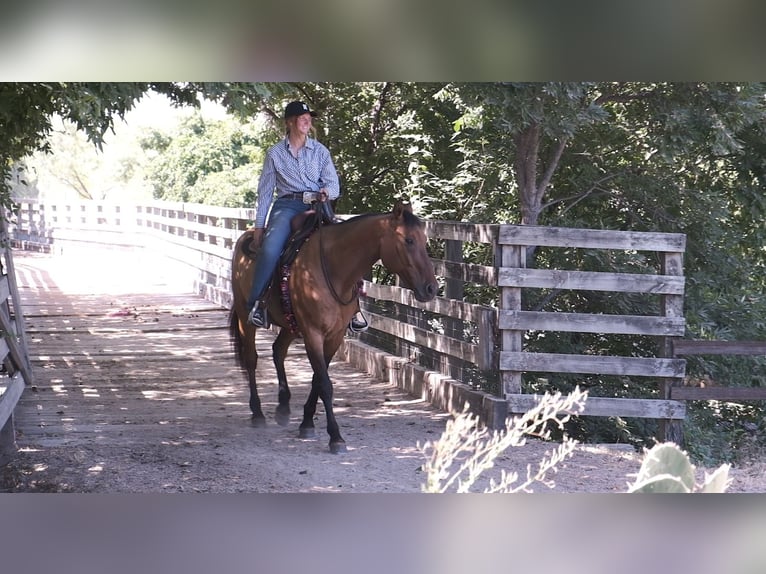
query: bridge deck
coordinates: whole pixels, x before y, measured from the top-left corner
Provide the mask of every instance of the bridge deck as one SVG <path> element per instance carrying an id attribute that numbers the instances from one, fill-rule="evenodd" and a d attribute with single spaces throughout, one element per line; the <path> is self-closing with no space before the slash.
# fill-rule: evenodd
<path id="1" fill-rule="evenodd" d="M 160 492 L 184 490 L 219 492 L 336 490 L 387 491 L 419 491 L 421 476 L 415 471 L 422 461 L 415 444 L 437 437 L 445 416 L 387 384 L 375 381 L 342 362 L 332 363 L 337 415 L 350 451 L 341 461 L 328 453 L 323 408 L 319 407 L 316 421 L 319 440 L 305 441 L 296 437 L 311 374 L 301 344 L 292 345 L 286 364 L 293 394 L 293 415 L 289 428 L 271 423 L 265 430 L 250 427 L 246 379 L 234 363 L 227 332 L 227 311 L 189 292 L 190 283 L 182 267 L 141 252 L 83 250 L 56 256 L 17 252 L 14 257 L 27 327 L 35 384 L 26 389 L 15 414 L 20 456 L 40 486 L 58 490 L 117 492 Z M 276 407 L 276 379 L 270 353 L 272 332 L 259 333 L 259 386 L 267 415 Z M 410 484 L 396 484 L 390 471 L 398 465 L 408 465 Z M 374 480 L 354 488 L 354 474 L 366 465 Z M 409 436 L 399 434 L 403 424 Z"/>
<path id="2" fill-rule="evenodd" d="M 141 492 L 418 492 L 425 480 L 419 444 L 439 438 L 447 416 L 389 384 L 374 380 L 338 360 L 331 365 L 337 416 L 350 451 L 342 455 L 329 455 L 323 407 L 316 414 L 317 440 L 300 440 L 297 431 L 311 373 L 301 345 L 293 344 L 286 365 L 293 396 L 292 421 L 287 428 L 272 423 L 261 429 L 251 427 L 246 382 L 234 363 L 227 332 L 227 311 L 189 292 L 190 279 L 182 267 L 145 251 L 104 251 L 82 248 L 58 256 L 16 252 L 14 258 L 27 328 L 35 384 L 25 390 L 15 414 L 19 450 L 12 463 L 0 470 L 0 491 Z M 627 474 L 639 468 L 633 452 L 582 448 L 571 461 L 561 464 L 555 477 L 558 492 L 624 492 Z M 276 407 L 276 378 L 270 356 L 271 332 L 260 332 L 257 338 L 260 356 L 259 386 L 267 415 Z M 497 459 L 495 469 L 526 474 L 527 464 L 536 465 L 551 445 L 532 440 Z"/>

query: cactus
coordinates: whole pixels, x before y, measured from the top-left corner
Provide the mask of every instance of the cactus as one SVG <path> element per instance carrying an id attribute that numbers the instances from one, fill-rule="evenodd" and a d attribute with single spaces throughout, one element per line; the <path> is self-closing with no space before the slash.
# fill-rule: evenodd
<path id="1" fill-rule="evenodd" d="M 722 465 L 710 475 L 706 475 L 703 485 L 695 485 L 695 468 L 691 463 L 686 453 L 675 444 L 669 442 L 656 445 L 650 450 L 646 454 L 634 484 L 630 486 L 628 492 L 635 493 L 690 493 L 694 492 L 717 493 L 725 492 L 731 482 L 728 476 L 729 464 Z"/>

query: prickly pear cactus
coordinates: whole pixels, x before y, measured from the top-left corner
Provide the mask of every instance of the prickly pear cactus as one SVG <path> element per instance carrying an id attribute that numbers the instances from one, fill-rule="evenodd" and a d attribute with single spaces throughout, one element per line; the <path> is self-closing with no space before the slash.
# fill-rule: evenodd
<path id="1" fill-rule="evenodd" d="M 656 445 L 647 452 L 634 484 L 630 486 L 628 491 L 632 493 L 680 493 L 703 492 L 724 492 L 728 486 L 730 481 L 728 477 L 729 465 L 725 464 L 720 467 L 711 475 L 707 475 L 703 484 L 699 488 L 695 483 L 695 468 L 691 463 L 686 453 L 675 444 L 669 442 Z"/>

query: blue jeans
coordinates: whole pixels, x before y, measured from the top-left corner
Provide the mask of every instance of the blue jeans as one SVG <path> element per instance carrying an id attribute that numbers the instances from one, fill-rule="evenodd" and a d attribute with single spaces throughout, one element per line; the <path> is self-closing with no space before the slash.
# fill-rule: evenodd
<path id="1" fill-rule="evenodd" d="M 311 205 L 289 198 L 278 198 L 273 205 L 268 220 L 262 243 L 257 256 L 254 268 L 254 276 L 248 300 L 248 308 L 252 308 L 262 298 L 277 265 L 280 256 L 291 233 L 290 222 L 295 215 L 311 209 Z"/>

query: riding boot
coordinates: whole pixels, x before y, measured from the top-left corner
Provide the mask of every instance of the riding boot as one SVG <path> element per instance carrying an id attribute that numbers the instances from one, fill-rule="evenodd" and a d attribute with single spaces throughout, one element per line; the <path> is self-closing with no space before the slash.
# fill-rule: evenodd
<path id="1" fill-rule="evenodd" d="M 249 324 L 253 325 L 257 328 L 269 328 L 270 324 L 266 307 L 262 301 L 258 301 L 249 314 L 247 320 Z"/>

